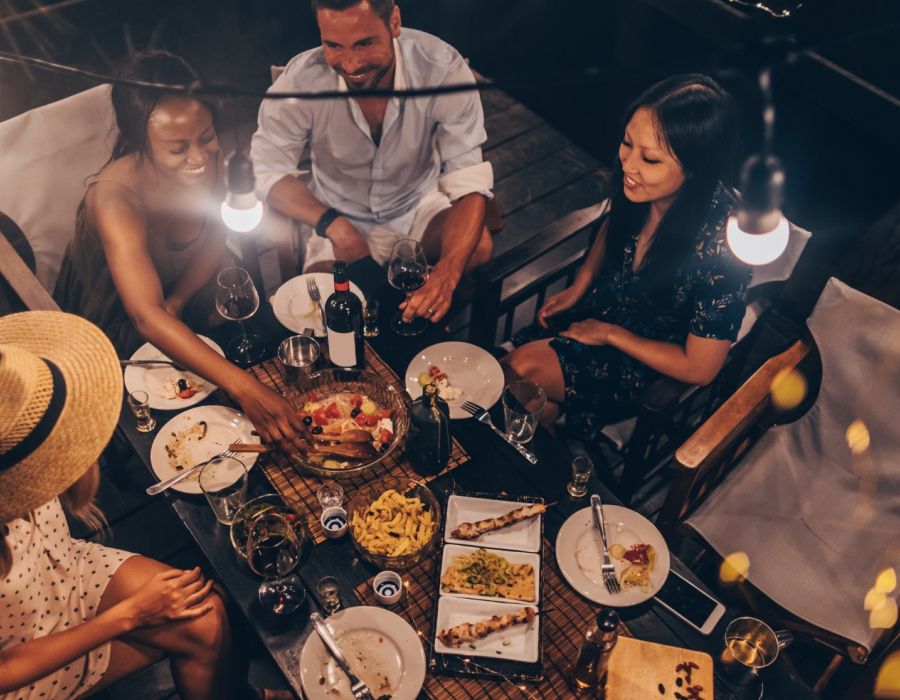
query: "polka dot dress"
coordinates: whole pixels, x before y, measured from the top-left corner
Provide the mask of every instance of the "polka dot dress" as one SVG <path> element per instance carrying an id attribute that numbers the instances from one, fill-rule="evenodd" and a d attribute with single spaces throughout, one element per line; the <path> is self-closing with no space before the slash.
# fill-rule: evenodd
<path id="1" fill-rule="evenodd" d="M 12 549 L 13 565 L 8 577 L 0 582 L 0 649 L 5 649 L 41 637 L 66 630 L 94 617 L 108 583 L 122 563 L 133 554 L 72 538 L 59 500 L 55 499 L 35 511 L 34 523 L 21 519 L 9 523 L 7 542 Z M 95 685 L 108 668 L 111 643 L 106 643 L 55 672 L 19 690 L 0 695 L 0 700 L 46 700 L 76 697 Z"/>

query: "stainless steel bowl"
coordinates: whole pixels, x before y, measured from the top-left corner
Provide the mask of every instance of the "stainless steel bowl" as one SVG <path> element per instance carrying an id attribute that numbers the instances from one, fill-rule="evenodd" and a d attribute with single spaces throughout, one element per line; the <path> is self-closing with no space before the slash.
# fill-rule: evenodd
<path id="1" fill-rule="evenodd" d="M 392 409 L 393 437 L 388 449 L 372 460 L 364 462 L 352 462 L 349 466 L 337 468 L 329 468 L 308 459 L 298 453 L 292 454 L 291 459 L 301 469 L 325 479 L 341 480 L 362 475 L 394 453 L 400 443 L 406 435 L 409 423 L 409 399 L 405 392 L 398 390 L 377 375 L 369 371 L 350 369 L 328 369 L 316 373 L 305 379 L 300 379 L 294 386 L 290 399 L 295 408 L 300 409 L 306 403 L 313 400 L 313 393 L 316 397 L 336 393 L 347 392 L 366 395 L 383 407 Z"/>

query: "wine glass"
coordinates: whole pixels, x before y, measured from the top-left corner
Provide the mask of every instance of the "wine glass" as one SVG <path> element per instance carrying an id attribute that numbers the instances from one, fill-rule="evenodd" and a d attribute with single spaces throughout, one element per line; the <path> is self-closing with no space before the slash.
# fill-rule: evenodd
<path id="1" fill-rule="evenodd" d="M 424 285 L 428 275 L 428 263 L 424 250 L 418 242 L 410 238 L 398 240 L 393 246 L 389 260 L 387 274 L 389 283 L 395 288 L 405 293 L 408 305 L 411 293 Z M 428 319 L 419 316 L 408 323 L 403 321 L 402 311 L 398 311 L 391 320 L 391 327 L 397 334 L 405 336 L 413 336 L 422 333 L 428 325 Z"/>
<path id="2" fill-rule="evenodd" d="M 265 578 L 258 589 L 258 597 L 263 607 L 277 614 L 288 614 L 298 609 L 305 602 L 306 595 L 302 582 L 296 574 L 292 573 L 299 564 L 302 551 L 300 541 L 291 523 L 281 513 L 265 513 L 256 518 L 249 526 L 247 542 L 247 561 L 252 571 Z"/>
<path id="3" fill-rule="evenodd" d="M 226 357 L 237 365 L 249 366 L 261 360 L 265 353 L 265 345 L 260 337 L 254 334 L 248 334 L 244 322 L 255 314 L 259 307 L 259 297 L 250 275 L 245 269 L 238 267 L 230 267 L 221 271 L 217 277 L 216 308 L 222 317 L 239 323 L 241 334 L 229 342 L 226 351 Z"/>

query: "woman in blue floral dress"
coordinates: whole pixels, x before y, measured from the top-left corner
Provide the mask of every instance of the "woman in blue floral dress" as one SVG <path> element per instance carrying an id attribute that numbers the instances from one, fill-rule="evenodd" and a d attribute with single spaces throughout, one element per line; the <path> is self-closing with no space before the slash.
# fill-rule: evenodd
<path id="1" fill-rule="evenodd" d="M 568 426 L 595 442 L 604 426 L 635 414 L 641 391 L 662 374 L 690 384 L 707 384 L 720 372 L 745 312 L 745 295 L 751 271 L 731 254 L 725 239 L 725 222 L 737 203 L 728 185 L 737 154 L 737 128 L 734 101 L 714 80 L 702 75 L 675 76 L 651 87 L 628 109 L 614 173 L 610 215 L 602 222 L 587 257 L 571 287 L 549 298 L 537 313 L 537 323 L 516 339 L 526 341 L 503 360 L 509 374 L 532 380 L 546 390 L 548 403 L 541 420 L 549 428 L 564 407 Z"/>

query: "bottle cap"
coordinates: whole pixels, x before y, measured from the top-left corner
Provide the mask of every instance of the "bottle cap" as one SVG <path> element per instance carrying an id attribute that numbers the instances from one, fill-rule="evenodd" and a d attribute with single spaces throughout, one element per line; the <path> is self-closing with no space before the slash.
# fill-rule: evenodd
<path id="1" fill-rule="evenodd" d="M 604 633 L 611 633 L 617 630 L 620 620 L 618 613 L 614 610 L 610 609 L 604 609 L 597 614 L 597 625 L 600 631 Z"/>

